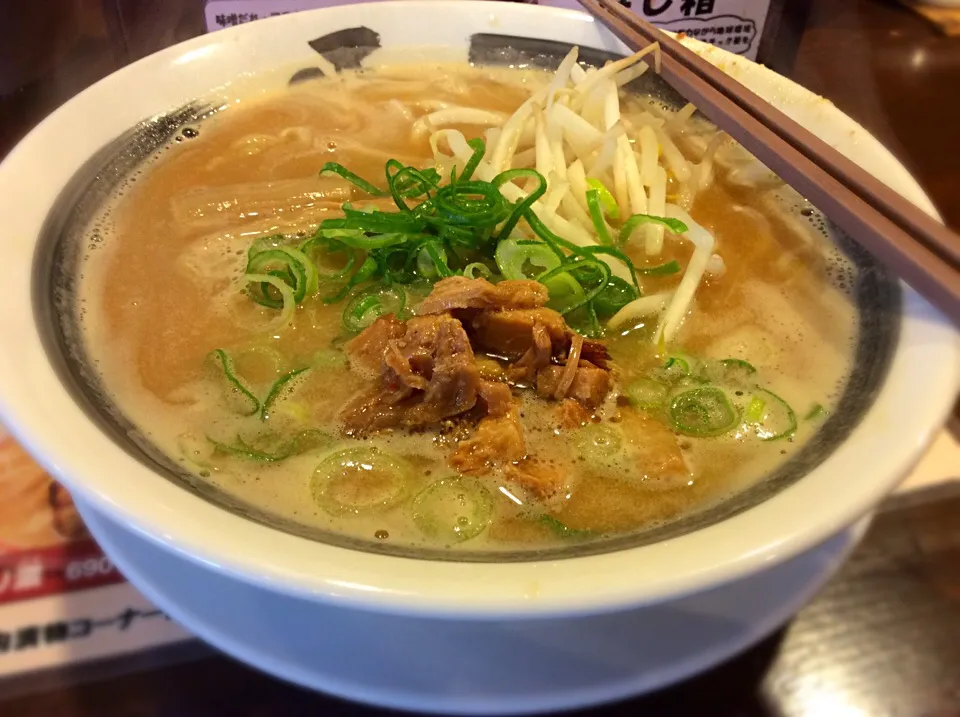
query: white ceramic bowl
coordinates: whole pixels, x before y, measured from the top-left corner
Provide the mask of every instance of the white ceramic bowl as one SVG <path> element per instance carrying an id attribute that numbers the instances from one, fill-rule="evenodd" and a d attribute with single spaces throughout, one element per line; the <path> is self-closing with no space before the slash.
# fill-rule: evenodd
<path id="1" fill-rule="evenodd" d="M 174 110 L 244 75 L 283 66 L 316 64 L 309 40 L 360 25 L 375 31 L 383 48 L 411 46 L 445 47 L 445 55 L 465 58 L 472 34 L 488 33 L 573 43 L 620 53 L 626 49 L 586 14 L 518 4 L 462 1 L 362 4 L 274 18 L 191 40 L 140 61 L 103 80 L 63 106 L 34 130 L 0 166 L 5 288 L 0 314 L 6 350 L 0 356 L 0 413 L 13 432 L 48 469 L 97 510 L 162 546 L 213 570 L 284 593 L 380 611 L 474 618 L 549 616 L 591 613 L 664 600 L 736 579 L 803 552 L 850 525 L 883 497 L 918 459 L 953 403 L 960 377 L 960 348 L 953 328 L 910 289 L 902 293 L 902 315 L 890 362 L 873 403 L 841 444 L 811 472 L 753 507 L 697 530 L 651 544 L 590 556 L 511 563 L 480 563 L 403 558 L 353 550 L 308 540 L 242 517 L 196 495 L 150 468 L 108 435 L 83 406 L 62 371 L 57 346 L 46 340 L 43 276 L 50 262 L 35 249 L 41 232 L 49 234 L 72 201 L 72 179 L 100 149 L 145 118 Z M 828 103 L 747 60 L 690 41 L 692 45 L 929 212 L 933 208 L 901 165 L 863 130 Z"/>

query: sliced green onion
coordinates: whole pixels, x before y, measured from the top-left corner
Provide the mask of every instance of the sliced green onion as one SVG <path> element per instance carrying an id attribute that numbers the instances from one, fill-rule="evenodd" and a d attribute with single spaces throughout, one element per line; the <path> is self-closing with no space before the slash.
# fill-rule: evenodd
<path id="1" fill-rule="evenodd" d="M 674 354 L 667 357 L 662 367 L 656 373 L 658 378 L 661 378 L 669 383 L 675 383 L 693 374 L 693 359 L 683 356 Z"/>
<path id="2" fill-rule="evenodd" d="M 536 521 L 549 529 L 558 536 L 565 539 L 586 539 L 594 534 L 592 530 L 576 529 L 570 528 L 556 518 L 548 514 L 539 515 Z"/>
<path id="3" fill-rule="evenodd" d="M 269 418 L 271 410 L 276 402 L 284 392 L 291 390 L 290 382 L 298 376 L 309 370 L 309 367 L 292 370 L 276 380 L 271 386 L 266 396 L 261 405 L 260 412 L 260 420 L 266 420 Z"/>
<path id="4" fill-rule="evenodd" d="M 491 281 L 494 277 L 494 272 L 485 264 L 481 262 L 474 262 L 465 266 L 462 273 L 464 277 L 472 279 L 481 277 Z"/>
<path id="5" fill-rule="evenodd" d="M 491 182 L 496 188 L 522 177 L 530 177 L 537 180 L 538 186 L 523 199 L 515 204 L 509 216 L 504 223 L 499 232 L 497 239 L 502 240 L 508 238 L 518 222 L 535 202 L 546 193 L 547 185 L 546 179 L 538 171 L 531 169 L 513 169 L 498 174 Z"/>
<path id="6" fill-rule="evenodd" d="M 311 296 L 317 292 L 318 288 L 318 273 L 317 268 L 307 255 L 306 255 L 298 249 L 291 246 L 284 246 L 279 249 L 289 256 L 295 261 L 300 263 L 304 269 L 305 279 L 305 296 Z"/>
<path id="7" fill-rule="evenodd" d="M 295 303 L 301 303 L 306 296 L 314 294 L 318 286 L 318 273 L 315 265 L 304 253 L 294 247 L 281 246 L 274 249 L 263 250 L 249 257 L 245 273 L 252 274 L 269 274 L 282 279 L 293 288 Z M 255 301 L 271 308 L 281 308 L 282 301 L 269 295 L 267 288 L 261 285 L 259 295 L 253 295 Z"/>
<path id="8" fill-rule="evenodd" d="M 750 421 L 758 437 L 764 441 L 773 441 L 792 436 L 797 431 L 798 423 L 796 414 L 787 402 L 777 395 L 766 389 L 758 389 L 751 400 L 751 405 L 756 399 L 764 403 L 759 418 Z"/>
<path id="9" fill-rule="evenodd" d="M 447 254 L 441 243 L 437 241 L 427 241 L 422 246 L 417 255 L 417 266 L 420 275 L 428 279 L 446 278 L 453 275 L 453 271 L 449 268 Z"/>
<path id="10" fill-rule="evenodd" d="M 600 278 L 596 285 L 584 294 L 582 298 L 563 309 L 560 313 L 566 315 L 581 307 L 588 306 L 595 315 L 591 302 L 605 289 L 611 278 L 610 268 L 604 263 L 588 257 L 575 257 L 574 259 L 564 262 L 559 266 L 536 277 L 539 282 L 546 284 L 553 278 L 566 272 L 571 273 L 588 267 L 597 271 Z"/>
<path id="11" fill-rule="evenodd" d="M 496 249 L 494 257 L 497 265 L 504 277 L 508 279 L 527 279 L 534 278 L 560 266 L 561 261 L 546 243 L 525 241 L 516 239 L 506 239 L 499 242 Z"/>
<path id="12" fill-rule="evenodd" d="M 639 297 L 639 293 L 632 285 L 616 276 L 610 278 L 606 287 L 594 300 L 593 305 L 598 315 L 605 318 L 612 316 L 624 306 Z"/>
<path id="13" fill-rule="evenodd" d="M 693 358 L 687 357 L 674 356 L 667 359 L 662 368 L 651 372 L 650 377 L 671 386 L 671 390 L 675 392 L 687 387 L 692 387 L 711 383 L 702 371 L 698 371 L 696 362 Z M 721 384 L 721 388 L 735 388 Z"/>
<path id="14" fill-rule="evenodd" d="M 619 218 L 619 207 L 613 195 L 605 185 L 598 180 L 589 177 L 586 182 L 589 187 L 597 192 L 598 199 L 607 215 L 614 219 Z"/>
<path id="15" fill-rule="evenodd" d="M 378 269 L 378 265 L 376 261 L 373 257 L 367 256 L 361 266 L 341 289 L 334 294 L 323 299 L 325 304 L 335 303 L 341 300 L 356 286 L 366 281 L 374 276 Z"/>
<path id="16" fill-rule="evenodd" d="M 649 378 L 639 378 L 626 386 L 624 393 L 631 404 L 641 409 L 652 410 L 661 408 L 666 402 L 669 390 L 667 385 Z"/>
<path id="17" fill-rule="evenodd" d="M 343 217 L 324 219 L 313 236 L 295 248 L 285 246 L 282 235 L 254 242 L 247 273 L 271 278 L 250 289 L 250 295 L 265 306 L 283 309 L 284 321 L 290 321 L 293 310 L 280 283 L 292 290 L 295 305 L 316 292 L 319 282 L 338 282 L 339 287 L 321 299 L 327 304 L 341 301 L 356 287 L 372 283 L 386 287 L 455 275 L 495 277 L 490 264 L 480 261 L 495 244 L 497 264 L 506 278 L 535 278 L 547 284 L 552 302 L 565 316 L 577 312 L 576 319 L 585 322 L 585 331 L 594 337 L 602 333 L 597 314 L 610 315 L 641 293 L 632 260 L 613 246 L 603 215 L 618 217 L 619 208 L 609 190 L 596 180 L 590 180 L 589 198 L 604 246 L 579 247 L 548 230 L 530 208 L 547 190 L 547 180 L 534 169 L 510 169 L 495 176 L 490 182 L 472 179 L 486 151 L 482 140 L 468 141 L 473 153 L 459 177 L 454 171 L 444 187 L 438 170 L 406 166 L 392 158 L 385 163 L 386 192 L 334 162 L 325 164 L 321 172 L 336 173 L 372 196 L 391 196 L 399 211 L 359 210 L 343 203 Z M 357 294 L 356 301 L 345 313 L 345 323 L 355 327 L 379 313 L 375 299 Z M 537 186 L 517 203 L 509 203 L 500 190 L 504 184 L 522 179 L 534 180 Z M 602 253 L 628 266 L 635 292 L 613 277 Z M 510 235 L 522 217 L 542 242 L 511 239 Z M 675 269 L 670 265 L 643 270 L 652 274 Z M 329 258 L 345 257 L 339 267 L 329 269 Z"/>
<path id="18" fill-rule="evenodd" d="M 600 324 L 595 310 L 591 303 L 587 303 L 563 315 L 569 327 L 586 338 L 592 338 L 599 339 L 604 337 L 604 331 Z"/>
<path id="19" fill-rule="evenodd" d="M 590 217 L 594 227 L 599 242 L 604 245 L 611 245 L 613 242 L 603 216 L 598 191 L 594 189 L 589 189 L 586 194 L 586 199 Z"/>
<path id="20" fill-rule="evenodd" d="M 571 307 L 583 306 L 585 295 L 582 285 L 568 272 L 564 272 L 542 282 L 547 287 L 550 297 L 546 306 L 564 314 Z"/>
<path id="21" fill-rule="evenodd" d="M 636 273 L 649 276 L 663 276 L 675 274 L 681 271 L 681 266 L 675 259 L 660 265 L 652 267 L 636 267 Z"/>
<path id="22" fill-rule="evenodd" d="M 804 418 L 806 421 L 814 420 L 823 416 L 826 412 L 825 408 L 819 403 L 815 403 L 807 413 Z"/>
<path id="23" fill-rule="evenodd" d="M 698 437 L 708 437 L 719 436 L 732 430 L 737 424 L 738 417 L 735 409 L 723 390 L 713 387 L 704 387 L 687 390 L 673 397 L 669 407 L 669 415 L 673 428 L 677 431 L 686 435 Z"/>
<path id="24" fill-rule="evenodd" d="M 321 169 L 319 174 L 330 173 L 336 174 L 355 185 L 363 191 L 373 196 L 387 196 L 389 193 L 378 188 L 368 181 L 363 179 L 340 164 L 335 162 L 327 162 Z"/>
<path id="25" fill-rule="evenodd" d="M 342 243 L 323 236 L 314 236 L 303 242 L 300 246 L 300 251 L 312 261 L 318 272 L 318 281 L 331 282 L 343 280 L 352 273 L 357 260 L 362 257 L 362 253 Z M 345 258 L 345 265 L 339 268 L 331 269 L 321 262 L 321 259 L 328 259 L 342 254 Z"/>
<path id="26" fill-rule="evenodd" d="M 485 144 L 483 140 L 479 138 L 475 138 L 468 141 L 467 143 L 474 151 L 457 181 L 465 182 L 470 180 L 474 172 L 485 154 Z"/>
<path id="27" fill-rule="evenodd" d="M 288 283 L 277 277 L 270 274 L 246 274 L 241 278 L 244 284 L 260 284 L 261 290 L 264 284 L 270 284 L 281 295 L 281 312 L 273 324 L 278 328 L 286 327 L 292 321 L 296 307 L 296 302 L 293 290 Z"/>
<path id="28" fill-rule="evenodd" d="M 747 406 L 744 412 L 744 420 L 750 423 L 756 423 L 762 420 L 766 406 L 766 402 L 757 396 L 753 396 Z"/>
<path id="29" fill-rule="evenodd" d="M 603 330 L 600 324 L 595 310 L 592 303 L 587 303 L 584 307 L 588 319 L 588 323 L 586 331 L 583 335 L 589 338 L 603 338 Z"/>
<path id="30" fill-rule="evenodd" d="M 353 237 L 341 237 L 340 241 L 348 246 L 366 251 L 377 249 L 381 249 L 406 243 L 412 240 L 415 241 L 429 237 L 429 235 L 421 234 L 416 234 L 412 235 L 405 232 L 387 232 L 389 233 L 369 234 L 371 235 L 363 234 Z"/>
<path id="31" fill-rule="evenodd" d="M 407 165 L 397 181 L 398 189 L 404 196 L 416 198 L 425 195 L 429 198 L 429 191 L 438 186 L 441 180 L 441 176 L 435 168 L 418 169 Z"/>
<path id="32" fill-rule="evenodd" d="M 745 360 L 733 358 L 726 359 L 722 359 L 720 362 L 723 366 L 729 370 L 736 370 L 745 372 L 747 374 L 752 374 L 756 373 L 756 368 L 751 364 Z"/>
<path id="33" fill-rule="evenodd" d="M 423 230 L 426 225 L 424 218 L 418 216 L 410 211 L 387 212 L 376 209 L 369 211 L 355 210 L 343 204 L 344 217 L 340 218 L 330 218 L 321 222 L 319 232 L 329 238 L 336 238 L 340 236 L 354 236 L 358 233 L 415 233 Z"/>
<path id="34" fill-rule="evenodd" d="M 605 463 L 623 451 L 623 437 L 620 431 L 608 424 L 590 424 L 576 431 L 574 441 L 578 454 L 586 459 L 592 464 Z"/>
<path id="35" fill-rule="evenodd" d="M 679 220 L 675 219 L 644 214 L 635 214 L 628 218 L 621 227 L 618 239 L 621 244 L 627 241 L 638 226 L 649 223 L 656 223 L 664 226 L 672 232 L 676 234 L 681 234 L 686 233 L 689 229 L 685 223 Z"/>
<path id="36" fill-rule="evenodd" d="M 626 265 L 631 275 L 631 280 L 639 295 L 641 293 L 634 264 L 627 255 L 618 249 L 613 247 L 601 246 L 591 246 L 587 247 L 578 247 L 574 253 L 581 256 L 594 257 L 598 255 L 605 255 L 614 257 Z"/>
<path id="37" fill-rule="evenodd" d="M 439 480 L 426 488 L 415 497 L 412 504 L 414 522 L 426 536 L 450 543 L 459 543 L 479 535 L 492 520 L 493 502 L 490 492 L 477 480 L 465 477 L 452 477 Z"/>
<path id="38" fill-rule="evenodd" d="M 546 243 L 551 246 L 561 259 L 566 258 L 561 249 L 565 249 L 570 252 L 575 253 L 581 250 L 581 247 L 560 237 L 551 231 L 539 218 L 531 209 L 524 214 L 524 218 L 533 232 Z"/>
<path id="39" fill-rule="evenodd" d="M 403 288 L 396 286 L 383 287 L 378 286 L 356 292 L 347 304 L 342 315 L 343 326 L 351 333 L 358 333 L 370 325 L 380 317 L 389 314 L 399 315 L 406 305 L 406 293 Z"/>
<path id="40" fill-rule="evenodd" d="M 429 200 L 431 196 L 431 191 L 437 189 L 437 183 L 439 176 L 435 170 L 419 170 L 413 167 L 406 166 L 394 159 L 389 159 L 384 167 L 389 191 L 399 209 L 404 212 L 411 212 L 411 208 L 404 199 L 425 196 Z"/>
<path id="41" fill-rule="evenodd" d="M 265 251 L 280 248 L 285 242 L 285 238 L 283 234 L 276 234 L 264 237 L 259 237 L 252 242 L 247 254 L 248 260 L 255 255 Z"/>
<path id="42" fill-rule="evenodd" d="M 701 370 L 701 374 L 704 379 L 714 383 L 741 387 L 755 384 L 756 368 L 748 362 L 740 359 L 729 358 L 716 361 L 706 361 Z"/>
<path id="43" fill-rule="evenodd" d="M 188 461 L 198 468 L 206 470 L 213 468 L 212 460 L 215 449 L 206 438 L 200 438 L 191 433 L 182 433 L 177 438 L 177 444 L 181 454 L 186 461 Z"/>
<path id="44" fill-rule="evenodd" d="M 260 409 L 260 401 L 238 376 L 233 359 L 222 349 L 216 349 L 209 354 L 212 361 L 218 366 L 231 389 L 231 393 L 237 396 L 242 406 L 241 414 L 249 416 L 258 413 Z"/>
<path id="45" fill-rule="evenodd" d="M 456 184 L 444 186 L 438 189 L 433 201 L 437 217 L 445 223 L 460 226 L 494 225 L 507 218 L 510 209 L 507 201 L 496 186 L 489 182 L 479 181 L 461 181 Z"/>
<path id="46" fill-rule="evenodd" d="M 279 249 L 271 249 L 260 252 L 249 259 L 246 270 L 246 274 L 267 274 L 282 281 L 291 287 L 295 303 L 300 303 L 306 295 L 307 281 L 306 271 L 302 263 L 293 259 Z M 271 288 L 275 285 L 265 282 L 261 282 L 257 292 L 251 292 L 251 296 L 257 303 L 270 308 L 282 308 L 283 304 L 282 294 L 278 297 L 271 294 Z"/>
<path id="47" fill-rule="evenodd" d="M 209 437 L 206 438 L 218 452 L 239 458 L 259 462 L 279 462 L 291 457 L 325 445 L 330 441 L 329 436 L 317 430 L 309 430 L 298 434 L 286 442 L 273 449 L 255 447 L 247 444 L 239 435 L 234 444 L 226 444 Z"/>
<path id="48" fill-rule="evenodd" d="M 317 504 L 327 512 L 338 516 L 380 513 L 398 504 L 407 494 L 411 468 L 403 459 L 375 448 L 364 447 L 341 450 L 325 458 L 317 467 L 311 480 L 311 492 Z"/>

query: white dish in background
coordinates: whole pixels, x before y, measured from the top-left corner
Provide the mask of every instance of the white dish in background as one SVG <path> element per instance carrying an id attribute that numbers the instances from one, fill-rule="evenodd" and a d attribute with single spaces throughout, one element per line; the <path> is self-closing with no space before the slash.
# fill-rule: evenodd
<path id="1" fill-rule="evenodd" d="M 446 714 L 517 714 L 581 708 L 638 695 L 667 686 L 712 667 L 777 630 L 834 574 L 866 529 L 867 520 L 811 551 L 740 581 L 693 596 L 647 608 L 586 617 L 477 622 L 372 614 L 280 594 L 205 569 L 134 534 L 81 501 L 77 504 L 92 533 L 128 578 L 154 603 L 187 629 L 215 647 L 274 676 L 333 695 L 384 707 Z"/>

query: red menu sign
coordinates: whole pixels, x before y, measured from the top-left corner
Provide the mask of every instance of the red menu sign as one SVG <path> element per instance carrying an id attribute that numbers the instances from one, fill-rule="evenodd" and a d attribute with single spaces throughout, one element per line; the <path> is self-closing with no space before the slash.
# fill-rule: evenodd
<path id="1" fill-rule="evenodd" d="M 129 585 L 88 533 L 69 494 L 58 484 L 0 427 L 0 693 L 24 684 L 8 678 L 137 652 L 190 639 L 189 635 Z"/>
<path id="2" fill-rule="evenodd" d="M 113 583 L 122 582 L 123 578 L 88 534 L 68 493 L 58 484 L 8 435 L 0 435 L 0 604 Z"/>

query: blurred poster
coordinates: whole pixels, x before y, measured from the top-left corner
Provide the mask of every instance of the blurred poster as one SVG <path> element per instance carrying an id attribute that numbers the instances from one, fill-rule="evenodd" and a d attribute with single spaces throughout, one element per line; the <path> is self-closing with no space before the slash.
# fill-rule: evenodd
<path id="1" fill-rule="evenodd" d="M 769 0 L 619 0 L 621 4 L 662 29 L 684 34 L 755 60 L 770 6 Z M 581 7 L 576 0 L 538 0 L 541 5 L 577 9 Z"/>
<path id="2" fill-rule="evenodd" d="M 186 640 L 190 637 L 129 585 L 89 535 L 67 491 L 55 481 L 0 426 L 0 680 L 44 668 L 55 668 Z"/>
<path id="3" fill-rule="evenodd" d="M 756 58 L 771 2 L 767 0 L 620 0 L 621 4 L 664 29 L 683 33 L 752 59 Z M 207 31 L 213 31 L 273 16 L 304 10 L 371 0 L 208 0 L 205 7 L 205 22 Z M 572 9 L 581 9 L 577 0 L 518 0 L 532 4 Z"/>
<path id="4" fill-rule="evenodd" d="M 0 604 L 119 582 L 124 580 L 88 534 L 67 491 L 57 483 L 6 433 L 0 435 Z"/>

